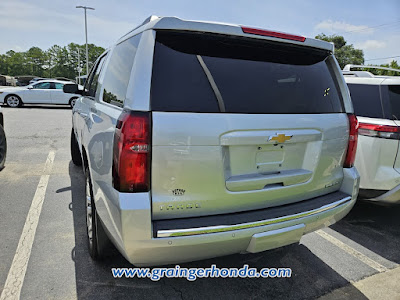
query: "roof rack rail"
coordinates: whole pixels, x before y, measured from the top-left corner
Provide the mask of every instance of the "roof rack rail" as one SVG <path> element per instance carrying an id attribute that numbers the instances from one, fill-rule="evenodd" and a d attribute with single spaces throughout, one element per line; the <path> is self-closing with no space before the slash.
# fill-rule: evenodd
<path id="1" fill-rule="evenodd" d="M 373 66 L 359 65 L 347 64 L 343 69 L 343 71 L 351 71 L 351 68 L 359 68 L 379 69 L 391 71 L 400 72 L 400 69 L 388 68 L 387 67 Z"/>
<path id="2" fill-rule="evenodd" d="M 371 78 L 375 77 L 375 75 L 367 71 L 342 71 L 342 74 L 345 76 L 362 77 Z"/>

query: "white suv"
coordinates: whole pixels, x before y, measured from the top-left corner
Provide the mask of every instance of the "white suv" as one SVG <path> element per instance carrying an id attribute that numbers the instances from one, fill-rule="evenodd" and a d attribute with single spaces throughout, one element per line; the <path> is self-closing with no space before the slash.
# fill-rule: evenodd
<path id="1" fill-rule="evenodd" d="M 258 252 L 297 242 L 304 234 L 332 224 L 346 215 L 355 203 L 358 194 L 359 176 L 353 164 L 357 140 L 357 123 L 345 82 L 333 54 L 333 46 L 329 43 L 294 35 L 233 25 L 181 20 L 173 17 L 151 17 L 140 26 L 124 36 L 97 60 L 86 82 L 83 95 L 73 108 L 71 142 L 72 159 L 75 164 L 83 164 L 86 176 L 87 228 L 90 254 L 94 258 L 101 257 L 108 237 L 129 261 L 136 265 L 157 265 L 196 260 L 242 252 Z M 64 91 L 79 93 L 77 85 L 66 85 Z"/>
<path id="2" fill-rule="evenodd" d="M 350 71 L 355 67 L 367 67 L 365 66 L 359 66 L 347 65 L 344 70 L 345 80 L 349 88 L 355 112 L 359 121 L 359 142 L 355 164 L 361 176 L 359 197 L 363 199 L 389 203 L 400 203 L 400 157 L 399 152 L 400 130 L 400 77 L 390 76 L 374 76 L 372 73 L 364 71 Z M 379 66 L 373 68 L 382 69 Z"/>

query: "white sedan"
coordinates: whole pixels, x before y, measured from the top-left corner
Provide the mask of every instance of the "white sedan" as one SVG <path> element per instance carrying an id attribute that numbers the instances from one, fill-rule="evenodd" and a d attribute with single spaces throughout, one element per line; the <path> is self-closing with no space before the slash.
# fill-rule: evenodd
<path id="1" fill-rule="evenodd" d="M 4 103 L 11 107 L 19 107 L 25 104 L 68 104 L 72 107 L 74 106 L 75 102 L 81 95 L 70 94 L 64 93 L 63 90 L 64 84 L 71 83 L 71 82 L 55 80 L 42 80 L 28 86 L 23 87 L 19 87 L 9 88 L 0 89 L 0 103 Z"/>

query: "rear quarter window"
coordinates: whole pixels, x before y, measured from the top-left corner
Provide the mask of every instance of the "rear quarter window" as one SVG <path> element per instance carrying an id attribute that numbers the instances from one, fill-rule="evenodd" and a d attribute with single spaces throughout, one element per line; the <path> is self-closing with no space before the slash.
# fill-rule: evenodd
<path id="1" fill-rule="evenodd" d="M 216 112 L 221 112 L 217 100 L 218 93 L 222 98 L 226 113 L 294 114 L 331 113 L 343 112 L 343 105 L 338 85 L 329 66 L 328 60 L 332 58 L 330 53 L 309 48 L 290 46 L 280 43 L 274 43 L 245 38 L 233 38 L 219 35 L 172 32 L 157 32 L 153 68 L 151 95 L 151 109 L 157 111 Z M 212 76 L 212 80 L 206 75 L 207 71 Z"/>
<path id="2" fill-rule="evenodd" d="M 400 85 L 382 85 L 381 88 L 382 96 L 385 106 L 386 118 L 398 120 L 400 120 Z"/>
<path id="3" fill-rule="evenodd" d="M 128 85 L 135 56 L 140 41 L 141 33 L 118 44 L 112 52 L 105 73 L 103 83 L 103 88 L 104 88 L 102 101 L 121 107 L 122 107 L 125 100 Z"/>
<path id="4" fill-rule="evenodd" d="M 350 92 L 355 114 L 358 116 L 376 118 L 384 118 L 380 93 L 380 89 L 379 85 L 355 84 L 348 84 L 349 90 Z"/>

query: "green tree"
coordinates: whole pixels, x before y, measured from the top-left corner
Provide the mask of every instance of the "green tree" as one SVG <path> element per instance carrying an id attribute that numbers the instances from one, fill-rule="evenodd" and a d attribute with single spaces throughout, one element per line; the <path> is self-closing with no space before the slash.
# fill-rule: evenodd
<path id="1" fill-rule="evenodd" d="M 88 44 L 89 62 L 89 72 L 93 64 L 96 60 L 105 50 L 104 48 L 97 46 L 93 44 Z M 86 74 L 86 52 L 82 52 L 84 53 L 85 66 L 84 69 L 83 74 Z"/>
<path id="2" fill-rule="evenodd" d="M 359 49 L 355 49 L 353 45 L 347 43 L 343 36 L 333 35 L 328 36 L 322 33 L 314 38 L 334 43 L 335 52 L 334 54 L 341 68 L 342 68 L 347 64 L 356 64 L 360 65 L 364 64 L 364 55 L 363 50 Z"/>
<path id="3" fill-rule="evenodd" d="M 0 54 L 0 74 L 8 74 L 8 70 L 7 57 L 5 54 Z"/>
<path id="4" fill-rule="evenodd" d="M 7 67 L 8 73 L 4 75 L 8 75 L 14 76 L 19 75 L 24 75 L 30 74 L 29 66 L 28 66 L 26 58 L 26 53 L 24 52 L 16 52 L 12 50 L 11 50 L 6 53 L 6 57 Z"/>
<path id="5" fill-rule="evenodd" d="M 71 69 L 74 72 L 72 77 L 70 78 L 74 78 L 79 75 L 78 74 L 78 67 L 82 68 L 85 62 L 83 59 L 85 59 L 85 49 L 84 45 L 80 45 L 75 43 L 71 43 L 67 45 L 67 49 L 69 54 L 69 61 Z M 81 72 L 81 74 L 85 74 L 82 71 Z M 80 64 L 79 66 L 78 64 L 78 60 Z M 79 60 L 78 57 L 78 55 L 79 56 Z M 79 51 L 79 55 L 78 54 Z"/>
<path id="6" fill-rule="evenodd" d="M 80 45 L 73 43 L 71 43 L 63 47 L 55 45 L 44 51 L 38 47 L 31 47 L 27 52 L 16 52 L 11 50 L 4 54 L 0 54 L 0 74 L 15 76 L 22 75 L 31 75 L 41 77 L 64 77 L 74 79 L 78 74 L 78 48 L 80 52 L 80 64 L 83 69 L 81 74 L 86 74 L 86 58 L 85 45 Z M 92 44 L 88 44 L 89 58 L 89 68 L 103 51 L 104 53 L 104 48 Z"/>
<path id="7" fill-rule="evenodd" d="M 87 74 L 86 69 L 86 46 L 84 45 L 79 45 L 74 43 L 70 43 L 67 47 L 70 57 L 70 62 L 71 66 L 75 71 L 75 73 L 78 73 L 78 50 L 79 48 L 80 56 L 80 66 L 82 69 L 81 74 Z M 89 64 L 89 71 L 93 64 L 96 60 L 105 50 L 104 48 L 97 46 L 93 44 L 88 44 Z"/>
<path id="8" fill-rule="evenodd" d="M 44 70 L 43 66 L 45 65 L 46 59 L 46 54 L 40 48 L 36 47 L 31 47 L 26 53 L 26 57 L 27 65 L 30 69 L 29 75 L 30 74 L 34 74 L 41 77 L 44 76 Z"/>
<path id="9" fill-rule="evenodd" d="M 48 70 L 50 77 L 61 77 L 74 78 L 75 73 L 74 68 L 70 61 L 70 54 L 68 51 L 67 47 L 61 47 L 57 45 L 53 45 L 48 51 L 49 66 L 50 66 Z"/>

